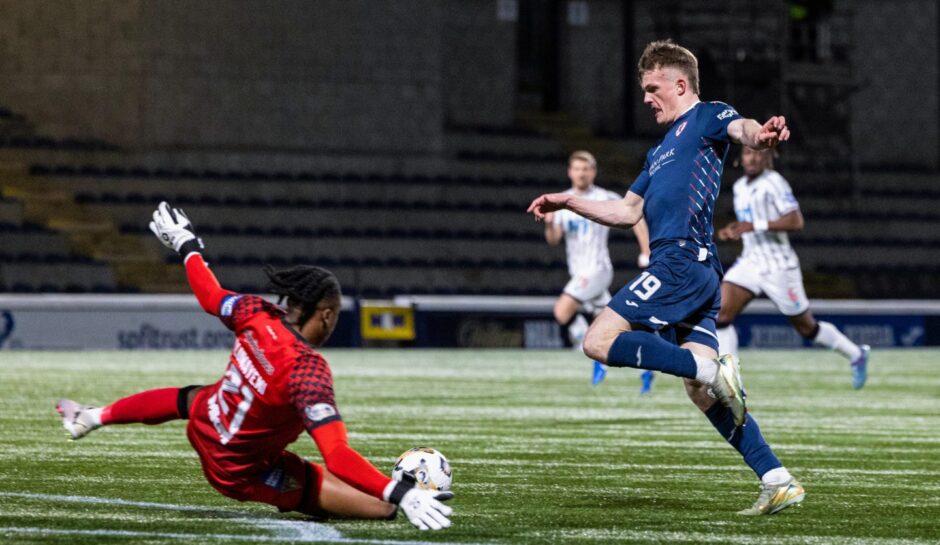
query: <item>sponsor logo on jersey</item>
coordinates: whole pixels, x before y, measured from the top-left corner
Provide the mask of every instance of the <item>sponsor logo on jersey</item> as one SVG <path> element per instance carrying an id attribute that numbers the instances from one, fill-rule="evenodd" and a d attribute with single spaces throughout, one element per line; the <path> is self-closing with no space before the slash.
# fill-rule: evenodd
<path id="1" fill-rule="evenodd" d="M 683 121 L 676 130 L 675 132 L 675 136 L 678 137 L 683 131 L 687 124 L 687 121 Z"/>
<path id="2" fill-rule="evenodd" d="M 649 171 L 650 176 L 654 175 L 661 167 L 675 160 L 673 158 L 675 155 L 675 148 L 671 148 L 658 156 L 650 166 Z"/>
<path id="3" fill-rule="evenodd" d="M 311 406 L 307 406 L 305 409 L 305 414 L 308 419 L 314 422 L 319 422 L 338 415 L 336 409 L 331 405 L 327 403 L 318 403 Z"/>
<path id="4" fill-rule="evenodd" d="M 735 115 L 737 115 L 737 112 L 732 108 L 728 108 L 723 111 L 717 115 L 717 119 L 722 120 L 726 119 Z"/>
<path id="5" fill-rule="evenodd" d="M 239 295 L 227 295 L 222 301 L 220 308 L 220 316 L 231 316 L 234 308 L 235 303 L 242 297 Z"/>

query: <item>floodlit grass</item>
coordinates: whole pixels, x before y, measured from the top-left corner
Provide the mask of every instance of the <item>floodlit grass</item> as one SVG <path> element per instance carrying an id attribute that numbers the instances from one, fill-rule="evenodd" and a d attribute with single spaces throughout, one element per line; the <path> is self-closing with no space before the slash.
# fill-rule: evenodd
<path id="1" fill-rule="evenodd" d="M 473 351 L 326 350 L 334 372 L 339 405 L 350 430 L 352 445 L 387 472 L 399 453 L 413 446 L 430 445 L 446 453 L 454 468 L 454 527 L 446 532 L 418 533 L 401 517 L 392 522 L 356 521 L 313 522 L 258 504 L 239 504 L 216 493 L 203 479 L 196 456 L 185 439 L 183 421 L 156 426 L 118 426 L 101 430 L 78 442 L 66 441 L 53 407 L 60 396 L 98 404 L 147 388 L 214 382 L 222 373 L 227 355 L 219 352 L 0 353 L 0 543 L 147 544 L 286 542 L 402 543 L 407 542 L 600 544 L 605 543 L 865 544 L 936 543 L 940 540 L 940 352 L 927 350 L 875 351 L 869 384 L 863 391 L 852 391 L 847 363 L 834 354 L 821 351 L 745 351 L 741 358 L 752 411 L 777 454 L 808 489 L 805 504 L 772 517 L 743 518 L 734 514 L 757 498 L 757 479 L 686 398 L 679 379 L 659 376 L 650 396 L 638 397 L 639 373 L 613 369 L 605 383 L 593 389 L 589 384 L 590 362 L 569 352 Z M 292 449 L 313 459 L 319 458 L 312 441 L 304 435 Z"/>

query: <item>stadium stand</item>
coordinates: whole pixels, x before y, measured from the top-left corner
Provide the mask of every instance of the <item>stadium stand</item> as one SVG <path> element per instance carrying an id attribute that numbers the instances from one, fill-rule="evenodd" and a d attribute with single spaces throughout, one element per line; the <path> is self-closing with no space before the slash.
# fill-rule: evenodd
<path id="1" fill-rule="evenodd" d="M 446 163 L 405 171 L 302 169 L 271 170 L 141 164 L 107 144 L 30 136 L 27 120 L 10 112 L 18 142 L 42 143 L 25 151 L 9 137 L 0 144 L 31 160 L 28 167 L 9 166 L 0 203 L 0 231 L 4 239 L 0 285 L 7 291 L 29 292 L 52 291 L 187 291 L 173 269 L 175 262 L 150 243 L 146 222 L 155 204 L 164 199 L 189 211 L 210 243 L 209 254 L 222 280 L 241 291 L 260 291 L 263 284 L 260 266 L 315 262 L 334 270 L 349 294 L 386 297 L 402 293 L 537 295 L 554 294 L 567 280 L 563 249 L 546 247 L 540 227 L 522 212 L 538 193 L 563 189 L 564 147 L 546 131 L 466 128 L 449 132 Z M 935 278 L 940 254 L 935 242 L 940 236 L 940 191 L 932 173 L 863 172 L 854 186 L 832 178 L 824 168 L 797 162 L 786 172 L 798 196 L 807 221 L 805 230 L 793 235 L 811 294 L 839 297 L 895 298 L 940 296 Z M 636 245 L 631 235 L 614 232 L 610 243 L 619 285 L 635 274 Z M 719 204 L 717 225 L 731 217 L 727 196 Z M 722 243 L 721 252 L 727 264 L 737 254 L 736 246 Z M 625 185 L 601 180 L 600 184 L 623 193 Z"/>

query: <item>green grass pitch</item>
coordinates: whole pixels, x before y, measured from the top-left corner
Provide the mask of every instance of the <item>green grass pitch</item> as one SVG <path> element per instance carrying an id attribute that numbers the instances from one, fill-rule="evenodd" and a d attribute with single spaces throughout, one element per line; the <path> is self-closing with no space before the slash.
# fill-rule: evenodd
<path id="1" fill-rule="evenodd" d="M 386 472 L 398 454 L 413 446 L 430 445 L 446 453 L 454 468 L 454 527 L 446 532 L 417 532 L 400 516 L 396 521 L 311 521 L 258 504 L 241 504 L 217 494 L 205 481 L 179 421 L 157 426 L 117 426 L 101 430 L 78 442 L 66 441 L 53 407 L 58 396 L 100 404 L 146 388 L 215 382 L 222 372 L 228 354 L 217 352 L 141 352 L 1 353 L 0 358 L 0 543 L 126 544 L 255 543 L 513 543 L 540 544 L 675 543 L 792 544 L 935 544 L 940 542 L 940 353 L 935 350 L 875 350 L 868 387 L 853 392 L 846 362 L 825 351 L 744 351 L 743 371 L 752 409 L 775 452 L 808 489 L 805 504 L 772 517 L 742 518 L 734 513 L 757 499 L 757 479 L 686 398 L 680 380 L 659 375 L 651 395 L 640 398 L 638 371 L 613 369 L 600 387 L 589 386 L 590 361 L 566 351 L 328 350 L 340 407 L 351 433 L 351 444 Z M 311 440 L 304 436 L 291 448 L 313 460 L 319 457 Z"/>

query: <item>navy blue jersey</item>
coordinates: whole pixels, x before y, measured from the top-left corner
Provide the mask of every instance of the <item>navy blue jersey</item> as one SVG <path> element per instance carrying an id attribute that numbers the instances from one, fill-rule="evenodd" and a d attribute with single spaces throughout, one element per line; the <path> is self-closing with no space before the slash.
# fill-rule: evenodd
<path id="1" fill-rule="evenodd" d="M 678 118 L 670 127 L 664 137 L 647 154 L 643 170 L 630 187 L 631 191 L 644 198 L 644 215 L 649 228 L 652 253 L 655 260 L 657 249 L 674 242 L 682 246 L 690 245 L 694 250 L 705 248 L 716 258 L 712 243 L 713 235 L 713 214 L 724 163 L 730 144 L 727 128 L 729 123 L 742 117 L 730 106 L 721 102 L 700 102 Z"/>

